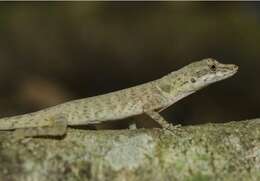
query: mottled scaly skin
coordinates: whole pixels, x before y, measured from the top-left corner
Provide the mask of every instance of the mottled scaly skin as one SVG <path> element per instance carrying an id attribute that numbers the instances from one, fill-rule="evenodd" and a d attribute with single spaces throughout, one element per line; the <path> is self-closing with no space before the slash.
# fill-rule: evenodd
<path id="1" fill-rule="evenodd" d="M 144 113 L 144 110 L 148 105 L 150 109 L 158 109 L 169 104 L 169 100 L 165 97 L 163 95 L 160 90 L 156 86 L 156 81 L 148 83 L 126 89 L 106 94 L 73 101 L 62 104 L 43 110 L 33 113 L 23 115 L 0 119 L 0 129 L 20 128 L 42 126 L 47 126 L 52 123 L 47 119 L 58 114 L 62 114 L 68 118 L 68 125 L 82 125 L 98 123 L 111 120 L 117 120 Z"/>
<path id="2" fill-rule="evenodd" d="M 66 121 L 68 125 L 85 125 L 113 120 L 117 120 L 146 113 L 154 119 L 157 119 L 158 115 L 154 116 L 153 112 L 157 113 L 190 94 L 210 84 L 227 78 L 235 74 L 238 68 L 236 65 L 222 64 L 213 59 L 209 58 L 201 61 L 190 64 L 177 71 L 171 73 L 157 80 L 133 87 L 102 95 L 73 101 L 62 104 L 36 112 L 23 115 L 0 119 L 0 130 L 7 130 L 21 128 L 52 126 L 57 116 L 62 116 Z"/>

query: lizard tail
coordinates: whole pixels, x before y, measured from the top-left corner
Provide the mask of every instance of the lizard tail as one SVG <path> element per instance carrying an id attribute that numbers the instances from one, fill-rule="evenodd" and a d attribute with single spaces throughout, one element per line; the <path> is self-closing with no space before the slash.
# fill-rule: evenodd
<path id="1" fill-rule="evenodd" d="M 0 120 L 0 130 L 11 130 L 19 128 L 21 128 L 36 127 L 39 123 L 36 116 L 32 114 L 31 115 L 25 114 L 27 115 L 22 115 L 10 117 L 2 118 Z"/>
<path id="2" fill-rule="evenodd" d="M 22 127 L 22 126 L 20 125 L 22 121 L 24 124 L 25 119 L 24 121 L 22 116 L 13 116 L 15 117 L 11 117 L 1 118 L 0 121 L 0 130 L 10 130 Z"/>

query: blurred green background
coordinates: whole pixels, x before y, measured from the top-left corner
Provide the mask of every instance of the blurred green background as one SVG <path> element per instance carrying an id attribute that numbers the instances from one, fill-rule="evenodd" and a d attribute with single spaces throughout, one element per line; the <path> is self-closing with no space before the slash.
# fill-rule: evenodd
<path id="1" fill-rule="evenodd" d="M 260 36 L 260 3 L 210 2 L 206 3 L 192 2 L 152 2 L 82 2 L 74 3 L 70 2 L 40 3 L 10 3 L 2 2 L 0 8 L 0 117 L 9 116 L 34 111 L 69 100 L 102 94 L 143 83 L 160 77 L 189 63 L 203 58 L 212 57 L 224 63 L 234 63 L 240 66 L 239 73 L 230 79 L 215 84 L 177 103 L 163 113 L 166 118 L 174 123 L 187 124 L 198 124 L 208 122 L 224 122 L 259 117 L 260 88 L 259 84 L 260 68 L 260 54 L 259 50 Z"/>

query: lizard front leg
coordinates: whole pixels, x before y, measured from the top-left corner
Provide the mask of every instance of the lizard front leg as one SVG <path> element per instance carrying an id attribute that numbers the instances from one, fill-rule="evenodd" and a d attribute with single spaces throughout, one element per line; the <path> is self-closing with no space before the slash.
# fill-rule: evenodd
<path id="1" fill-rule="evenodd" d="M 175 126 L 172 124 L 167 122 L 158 112 L 154 111 L 148 111 L 144 113 L 144 114 L 148 116 L 155 121 L 164 129 L 165 129 L 173 131 L 177 130 L 181 125 L 177 125 Z"/>
<path id="2" fill-rule="evenodd" d="M 64 115 L 60 114 L 61 115 L 56 115 L 47 119 L 52 124 L 49 126 L 36 127 L 26 128 L 20 128 L 15 130 L 14 133 L 14 137 L 19 138 L 29 137 L 44 136 L 62 136 L 66 134 L 68 122 L 66 117 Z"/>
<path id="3" fill-rule="evenodd" d="M 161 127 L 165 129 L 169 129 L 172 125 L 165 120 L 158 112 L 154 111 L 148 111 L 146 112 L 145 113 L 145 114 L 158 123 Z"/>
<path id="4" fill-rule="evenodd" d="M 173 125 L 167 122 L 159 113 L 160 112 L 169 106 L 169 105 L 166 104 L 167 102 L 163 96 L 158 93 L 154 95 L 153 96 L 153 97 L 147 100 L 145 100 L 146 102 L 143 107 L 143 113 L 152 119 L 156 122 L 164 129 L 168 129 L 173 128 Z M 159 110 L 158 109 L 158 105 L 162 105 Z M 165 106 L 166 105 L 168 106 Z"/>

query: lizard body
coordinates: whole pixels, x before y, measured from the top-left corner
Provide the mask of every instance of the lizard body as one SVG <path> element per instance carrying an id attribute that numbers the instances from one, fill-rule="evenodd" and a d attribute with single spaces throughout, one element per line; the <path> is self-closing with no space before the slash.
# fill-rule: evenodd
<path id="1" fill-rule="evenodd" d="M 183 98 L 212 83 L 228 78 L 237 72 L 238 68 L 236 65 L 228 64 L 222 64 L 211 58 L 209 58 L 196 62 L 192 63 L 159 79 L 136 86 L 106 94 L 68 102 L 32 113 L 0 119 L 0 130 L 17 130 L 14 132 L 23 137 L 43 135 L 62 135 L 66 133 L 66 127 L 70 125 L 86 125 L 114 120 L 118 120 L 137 115 L 146 114 L 156 121 L 164 128 L 169 127 L 169 124 L 160 116 L 159 112 Z"/>

